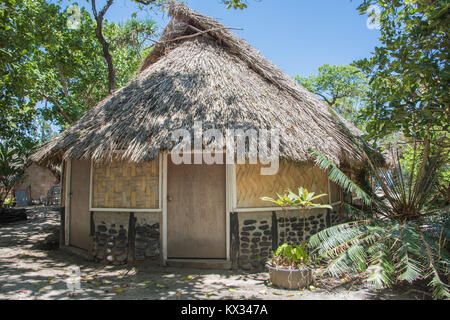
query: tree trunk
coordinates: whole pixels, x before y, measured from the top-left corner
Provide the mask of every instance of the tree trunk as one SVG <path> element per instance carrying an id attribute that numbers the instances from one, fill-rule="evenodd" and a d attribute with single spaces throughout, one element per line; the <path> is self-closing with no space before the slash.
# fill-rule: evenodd
<path id="1" fill-rule="evenodd" d="M 102 54 L 107 64 L 108 70 L 109 92 L 110 94 L 113 93 L 116 88 L 115 70 L 112 57 L 110 53 L 110 44 L 106 40 L 103 35 L 103 20 L 104 16 L 109 8 L 112 4 L 114 0 L 108 0 L 106 4 L 101 11 L 97 14 L 96 4 L 96 0 L 92 0 L 92 10 L 97 24 L 96 29 L 96 34 L 97 38 L 102 46 Z"/>
<path id="2" fill-rule="evenodd" d="M 106 40 L 103 35 L 102 30 L 102 26 L 103 18 L 97 18 L 96 20 L 97 22 L 96 35 L 99 41 L 102 46 L 102 50 L 103 56 L 106 61 L 108 69 L 108 73 L 109 91 L 110 94 L 113 93 L 116 88 L 115 70 L 113 62 L 113 59 L 109 51 L 110 45 Z"/>

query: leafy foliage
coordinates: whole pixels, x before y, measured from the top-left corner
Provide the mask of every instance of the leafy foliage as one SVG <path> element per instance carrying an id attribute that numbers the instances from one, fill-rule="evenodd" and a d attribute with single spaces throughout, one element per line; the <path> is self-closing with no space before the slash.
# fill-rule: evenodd
<path id="1" fill-rule="evenodd" d="M 401 1 L 365 0 L 359 7 L 361 14 L 365 14 L 371 5 L 376 5 L 382 10 L 379 19 L 381 30 L 381 46 L 376 48 L 371 58 L 358 61 L 354 64 L 369 76 L 371 88 L 368 92 L 368 105 L 363 111 L 363 115 L 368 122 L 367 129 L 372 137 L 382 137 L 393 132 L 401 131 L 407 137 L 413 137 L 417 139 L 426 139 L 439 143 L 443 135 L 448 142 L 449 111 L 449 90 L 450 86 L 449 51 L 450 44 L 448 34 L 450 10 L 448 1 L 421 0 Z"/>
<path id="2" fill-rule="evenodd" d="M 16 183 L 20 181 L 23 177 L 24 172 L 24 168 L 26 161 L 26 153 L 24 146 L 21 146 L 21 148 L 12 148 L 6 143 L 2 143 L 0 146 L 0 203 L 4 203 L 9 194 Z"/>
<path id="3" fill-rule="evenodd" d="M 31 0 L 5 0 L 0 7 L 0 89 L 2 93 L 0 107 L 0 139 L 10 139 L 18 134 L 27 135 L 32 125 L 35 112 L 34 107 L 38 99 L 35 90 L 39 76 L 37 65 L 37 61 L 43 52 L 37 44 L 46 42 L 48 34 L 52 32 L 48 22 L 56 12 L 55 7 L 42 0 L 37 1 Z"/>
<path id="4" fill-rule="evenodd" d="M 339 185 L 345 190 L 351 192 L 355 192 L 356 196 L 362 199 L 366 205 L 371 205 L 371 199 L 369 195 L 361 188 L 344 174 L 342 172 L 335 164 L 320 153 L 312 149 L 310 151 L 316 158 L 316 163 L 320 168 L 329 173 L 329 179 Z"/>
<path id="5" fill-rule="evenodd" d="M 9 141 L 15 137 L 31 140 L 40 139 L 40 132 L 36 132 L 36 126 L 44 120 L 63 128 L 81 117 L 84 112 L 95 105 L 108 94 L 108 71 L 102 56 L 102 47 L 96 39 L 96 24 L 93 18 L 85 9 L 81 7 L 79 29 L 69 29 L 67 25 L 69 14 L 68 10 L 44 0 L 5 0 L 0 8 L 0 89 L 2 93 L 0 108 L 0 141 Z M 134 17 L 121 24 L 111 23 L 105 20 L 103 24 L 105 37 L 111 43 L 110 49 L 117 71 L 116 78 L 118 86 L 122 86 L 131 80 L 139 67 L 143 57 L 149 52 L 147 38 L 156 32 L 155 22 L 148 20 L 140 21 Z"/>
<path id="6" fill-rule="evenodd" d="M 318 75 L 305 78 L 298 76 L 295 79 L 303 86 L 320 97 L 332 108 L 345 118 L 356 123 L 360 108 L 364 106 L 364 100 L 368 90 L 368 80 L 364 74 L 357 67 L 344 65 L 333 66 L 326 64 L 318 68 Z"/>
<path id="7" fill-rule="evenodd" d="M 242 10 L 248 7 L 245 0 L 226 0 L 222 2 L 227 5 L 227 9 L 231 9 L 231 8 L 235 9 L 239 9 Z"/>
<path id="8" fill-rule="evenodd" d="M 303 242 L 302 246 L 298 245 L 293 246 L 287 243 L 279 246 L 270 262 L 273 266 L 279 266 L 296 268 L 309 262 L 309 258 L 307 250 L 307 246 L 305 236 L 306 221 L 305 212 L 306 209 L 313 209 L 327 208 L 331 209 L 331 206 L 313 202 L 327 195 L 325 194 L 321 194 L 317 195 L 313 192 L 309 192 L 306 188 L 300 187 L 298 190 L 298 194 L 296 194 L 289 189 L 286 194 L 282 195 L 277 194 L 277 199 L 266 197 L 261 198 L 262 200 L 271 202 L 283 208 L 286 216 L 288 208 L 298 208 L 302 210 L 304 223 L 303 228 Z M 287 234 L 287 230 L 285 230 L 285 234 Z"/>
<path id="9" fill-rule="evenodd" d="M 354 218 L 354 222 L 349 222 L 326 229 L 311 237 L 309 244 L 321 258 L 329 261 L 325 271 L 334 276 L 339 276 L 348 272 L 364 272 L 367 280 L 379 288 L 388 287 L 399 281 L 413 282 L 420 279 L 428 279 L 435 298 L 449 297 L 449 287 L 447 281 L 449 274 L 449 255 L 447 249 L 447 241 L 450 230 L 449 207 L 437 208 L 433 206 L 433 197 L 436 187 L 436 171 L 441 160 L 439 152 L 426 163 L 423 170 L 416 171 L 418 154 L 413 158 L 409 170 L 402 166 L 398 156 L 394 159 L 395 168 L 387 168 L 376 161 L 368 147 L 361 141 L 360 145 L 366 153 L 370 174 L 374 181 L 372 190 L 365 191 L 359 187 L 322 155 L 314 150 L 318 165 L 324 169 L 331 169 L 328 177 L 343 188 L 355 192 L 364 199 L 365 207 L 361 209 L 345 204 L 344 209 L 348 216 Z M 382 193 L 377 193 L 375 189 L 378 184 Z"/>
<path id="10" fill-rule="evenodd" d="M 307 251 L 303 247 L 299 245 L 294 246 L 284 243 L 278 247 L 273 257 L 270 262 L 273 267 L 282 268 L 290 268 L 297 269 L 309 263 L 309 259 Z"/>
<path id="11" fill-rule="evenodd" d="M 300 187 L 298 190 L 298 194 L 296 194 L 289 189 L 286 194 L 281 195 L 277 194 L 278 199 L 274 199 L 269 197 L 264 197 L 260 200 L 271 202 L 279 206 L 284 208 L 295 207 L 302 209 L 313 208 L 332 208 L 328 205 L 324 205 L 315 203 L 313 202 L 327 195 L 325 194 L 315 195 L 315 192 L 309 192 L 306 188 Z"/>

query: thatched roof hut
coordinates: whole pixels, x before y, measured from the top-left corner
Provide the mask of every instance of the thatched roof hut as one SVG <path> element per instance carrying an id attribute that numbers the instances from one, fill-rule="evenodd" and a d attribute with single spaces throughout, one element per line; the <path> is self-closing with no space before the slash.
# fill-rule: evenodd
<path id="1" fill-rule="evenodd" d="M 201 120 L 205 126 L 223 130 L 229 128 L 246 130 L 250 129 L 279 128 L 282 133 L 280 152 L 281 157 L 296 161 L 304 161 L 312 159 L 308 150 L 311 146 L 339 164 L 350 163 L 361 160 L 361 156 L 324 103 L 265 58 L 245 41 L 230 32 L 224 25 L 181 4 L 171 3 L 169 13 L 173 19 L 165 29 L 159 41 L 144 62 L 141 70 L 135 79 L 105 99 L 64 132 L 58 138 L 42 147 L 33 157 L 34 162 L 60 162 L 63 158 L 103 160 L 112 159 L 113 150 L 125 150 L 121 157 L 137 162 L 153 159 L 162 151 L 171 149 L 171 132 L 181 127 L 192 131 L 193 121 Z M 350 125 L 352 130 L 357 129 Z"/>
<path id="2" fill-rule="evenodd" d="M 62 244 L 88 250 L 93 258 L 114 263 L 129 261 L 145 261 L 158 257 L 161 263 L 194 263 L 192 259 L 206 260 L 207 266 L 222 267 L 259 268 L 270 251 L 284 241 L 295 243 L 336 222 L 343 197 L 342 191 L 328 179 L 327 174 L 312 164 L 309 148 L 317 149 L 341 166 L 361 163 L 362 157 L 326 105 L 275 66 L 243 40 L 234 35 L 223 25 L 180 4 L 171 3 L 169 13 L 172 19 L 134 80 L 105 99 L 57 138 L 44 146 L 33 155 L 33 160 L 43 163 L 64 162 L 62 201 L 64 220 Z M 270 175 L 259 174 L 263 163 L 189 164 L 176 165 L 168 151 L 174 147 L 171 134 L 179 128 L 193 133 L 196 121 L 201 121 L 204 129 L 215 128 L 225 134 L 228 129 L 259 130 L 279 129 L 282 135 L 280 141 L 280 161 L 277 173 Z M 328 193 L 322 200 L 332 206 L 333 210 L 309 210 L 307 231 L 299 230 L 304 224 L 297 210 L 289 213 L 289 237 L 285 235 L 284 215 L 270 203 L 260 200 L 264 196 L 275 196 L 289 188 L 296 190 L 300 185 L 318 193 Z M 249 241 L 257 252 L 249 254 Z"/>

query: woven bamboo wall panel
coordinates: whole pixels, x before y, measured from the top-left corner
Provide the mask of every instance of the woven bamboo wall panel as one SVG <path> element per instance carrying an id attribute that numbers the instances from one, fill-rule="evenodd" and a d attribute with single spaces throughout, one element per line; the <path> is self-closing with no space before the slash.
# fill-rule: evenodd
<path id="1" fill-rule="evenodd" d="M 289 188 L 296 193 L 299 187 L 304 187 L 311 191 L 318 193 L 328 193 L 328 182 L 326 174 L 320 168 L 307 164 L 300 164 L 281 160 L 279 170 L 277 174 L 272 176 L 264 176 L 260 174 L 261 165 L 236 165 L 236 174 L 237 202 L 238 208 L 246 208 L 273 207 L 274 205 L 268 202 L 260 200 L 261 197 L 271 197 L 275 198 L 277 193 L 282 194 Z M 328 203 L 328 196 L 319 200 L 323 203 Z"/>
<path id="2" fill-rule="evenodd" d="M 155 209 L 159 209 L 159 161 L 156 159 L 150 162 L 145 162 L 137 164 L 133 163 L 117 162 L 116 161 L 105 165 L 94 165 L 93 178 L 93 191 L 92 204 L 93 208 Z"/>

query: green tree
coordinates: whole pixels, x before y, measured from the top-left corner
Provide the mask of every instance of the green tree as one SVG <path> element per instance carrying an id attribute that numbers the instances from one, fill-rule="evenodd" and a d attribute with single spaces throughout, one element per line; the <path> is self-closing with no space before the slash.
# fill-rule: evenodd
<path id="1" fill-rule="evenodd" d="M 449 63 L 450 39 L 448 35 L 450 8 L 448 0 L 420 0 L 400 1 L 364 0 L 359 7 L 361 14 L 365 14 L 371 5 L 376 5 L 380 8 L 381 14 L 378 18 L 381 29 L 381 46 L 375 48 L 373 56 L 356 62 L 355 65 L 365 72 L 370 79 L 371 87 L 368 93 L 368 105 L 363 111 L 363 116 L 368 120 L 367 129 L 371 136 L 378 138 L 399 131 L 406 136 L 423 142 L 424 148 L 424 159 L 428 158 L 431 152 L 430 142 L 438 147 L 444 146 L 448 141 L 448 128 L 450 121 L 449 100 L 450 96 L 449 87 L 450 74 Z"/>
<path id="2" fill-rule="evenodd" d="M 41 44 L 46 43 L 48 35 L 54 31 L 48 22 L 57 12 L 57 8 L 41 0 L 5 0 L 0 7 L 0 91 L 2 92 L 0 104 L 0 140 L 9 140 L 19 135 L 27 136 L 32 128 L 35 111 L 35 105 L 39 98 L 35 89 L 39 78 L 38 63 L 39 57 L 45 53 Z"/>
<path id="3" fill-rule="evenodd" d="M 102 47 L 102 54 L 107 65 L 108 75 L 108 88 L 109 93 L 114 92 L 117 86 L 116 72 L 117 68 L 114 62 L 114 58 L 111 52 L 111 42 L 105 37 L 104 24 L 104 18 L 110 7 L 114 4 L 114 0 L 108 0 L 100 10 L 97 7 L 97 0 L 90 0 L 93 15 L 96 22 L 95 34 Z M 165 8 L 167 1 L 163 0 L 132 0 L 133 2 L 138 3 L 141 10 L 145 7 L 150 8 L 158 7 L 161 8 Z M 227 6 L 228 9 L 232 8 L 241 10 L 247 8 L 246 1 L 244 0 L 231 0 L 229 1 L 223 1 Z"/>
<path id="4" fill-rule="evenodd" d="M 78 119 L 87 110 L 96 104 L 108 94 L 108 71 L 102 56 L 102 47 L 95 36 L 96 23 L 89 13 L 81 7 L 79 29 L 69 29 L 67 23 L 70 12 L 54 4 L 50 4 L 43 0 L 7 0 L 0 10 L 1 31 L 0 36 L 0 89 L 2 93 L 0 120 L 0 140 L 6 141 L 19 136 L 30 140 L 36 133 L 37 118 L 42 116 L 46 120 L 63 127 Z M 148 51 L 146 41 L 156 30 L 155 23 L 151 21 L 140 21 L 134 18 L 119 25 L 105 21 L 103 25 L 106 39 L 111 42 L 110 48 L 112 56 L 116 59 L 117 75 L 117 82 L 120 87 L 132 79 L 140 65 L 142 58 Z"/>
<path id="5" fill-rule="evenodd" d="M 0 145 L 0 205 L 2 205 L 16 183 L 20 181 L 24 176 L 24 172 L 27 156 L 32 149 L 32 147 L 24 141 L 19 141 L 11 146 L 10 143 L 2 142 Z"/>
<path id="6" fill-rule="evenodd" d="M 95 0 L 91 2 L 93 16 L 82 7 L 78 29 L 69 29 L 67 23 L 72 13 L 58 5 L 44 0 L 5 0 L 0 8 L 0 88 L 2 95 L 0 109 L 0 139 L 7 140 L 15 135 L 29 138 L 36 133 L 36 117 L 41 115 L 46 121 L 50 121 L 61 127 L 65 127 L 81 117 L 84 112 L 95 105 L 109 93 L 122 86 L 133 78 L 143 58 L 151 49 L 148 42 L 156 30 L 155 23 L 150 20 L 137 20 L 135 15 L 123 24 L 110 23 L 103 18 L 115 0 L 108 0 L 103 8 L 97 10 Z M 158 0 L 132 0 L 148 10 L 163 8 L 166 1 Z M 240 6 L 243 1 L 231 1 Z"/>
<path id="7" fill-rule="evenodd" d="M 368 81 L 365 75 L 356 67 L 344 65 L 333 66 L 326 64 L 318 68 L 318 74 L 306 78 L 298 76 L 295 79 L 303 86 L 317 95 L 331 107 L 344 117 L 352 122 L 357 123 L 357 118 L 359 113 L 359 109 L 364 105 L 364 101 L 368 88 Z"/>
<path id="8" fill-rule="evenodd" d="M 234 8 L 232 9 L 238 9 L 242 10 L 246 8 L 247 8 L 247 4 L 245 0 L 224 0 L 226 1 L 223 1 L 227 6 L 228 9 Z"/>
<path id="9" fill-rule="evenodd" d="M 50 106 L 43 109 L 45 118 L 55 120 L 57 124 L 62 125 L 70 124 L 74 120 L 79 119 L 84 112 L 94 106 L 109 93 L 110 86 L 109 77 L 110 76 L 102 56 L 103 49 L 95 37 L 95 22 L 87 12 L 82 8 L 81 28 L 74 30 L 70 30 L 61 25 L 61 31 L 56 36 L 51 54 L 44 56 L 40 64 L 43 69 L 39 90 L 45 94 L 44 99 L 51 102 Z M 130 81 L 135 75 L 145 55 L 149 50 L 144 46 L 149 44 L 147 38 L 156 32 L 155 22 L 150 20 L 140 21 L 133 18 L 122 24 L 103 22 L 103 33 L 110 44 L 109 49 L 114 61 L 114 84 L 120 87 Z M 63 14 L 60 23 L 64 24 L 68 18 Z M 60 109 L 64 112 L 56 112 Z"/>

